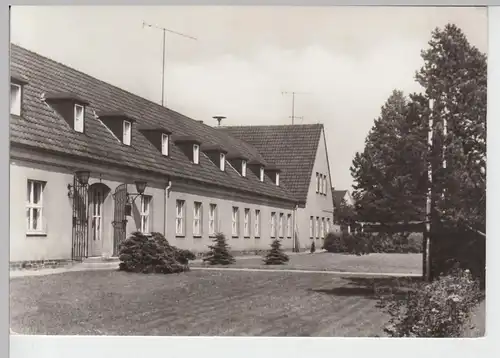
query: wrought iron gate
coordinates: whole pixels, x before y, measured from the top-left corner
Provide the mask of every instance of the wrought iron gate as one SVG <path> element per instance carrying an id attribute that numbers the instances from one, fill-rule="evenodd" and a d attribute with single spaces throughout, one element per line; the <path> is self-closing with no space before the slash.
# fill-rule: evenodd
<path id="1" fill-rule="evenodd" d="M 88 257 L 88 185 L 82 185 L 75 175 L 73 182 L 73 205 L 72 212 L 73 210 L 72 221 L 72 259 L 75 260 L 80 261 L 84 258 Z"/>
<path id="2" fill-rule="evenodd" d="M 126 215 L 127 191 L 127 184 L 122 184 L 117 187 L 113 195 L 114 199 L 114 221 L 112 222 L 114 231 L 113 237 L 113 241 L 114 245 L 113 252 L 114 256 L 118 256 L 119 247 L 120 243 L 125 239 L 126 235 L 126 222 L 127 224 Z"/>

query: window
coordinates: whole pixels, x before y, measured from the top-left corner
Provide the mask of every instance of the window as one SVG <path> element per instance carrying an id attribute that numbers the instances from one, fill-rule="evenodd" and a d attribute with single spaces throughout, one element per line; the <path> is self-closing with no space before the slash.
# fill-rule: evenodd
<path id="1" fill-rule="evenodd" d="M 225 171 L 225 155 L 224 153 L 220 153 L 220 169 L 221 171 Z"/>
<path id="2" fill-rule="evenodd" d="M 75 104 L 74 109 L 74 130 L 78 132 L 83 133 L 84 131 L 84 107 L 81 105 Z"/>
<path id="3" fill-rule="evenodd" d="M 242 176 L 245 177 L 246 177 L 247 162 L 244 159 L 242 162 Z"/>
<path id="4" fill-rule="evenodd" d="M 320 173 L 316 172 L 316 193 L 319 193 L 319 174 Z"/>
<path id="5" fill-rule="evenodd" d="M 198 144 L 194 144 L 193 147 L 193 163 L 195 164 L 199 164 L 199 146 Z"/>
<path id="6" fill-rule="evenodd" d="M 177 200 L 176 203 L 176 236 L 185 236 L 185 219 L 184 221 L 185 215 L 185 201 L 183 200 Z"/>
<path id="7" fill-rule="evenodd" d="M 10 113 L 16 115 L 20 116 L 21 114 L 21 95 L 22 91 L 20 85 L 11 83 L 10 90 Z"/>
<path id="8" fill-rule="evenodd" d="M 323 218 L 321 218 L 321 227 L 320 232 L 321 234 L 321 238 L 324 239 L 325 233 L 325 219 Z"/>
<path id="9" fill-rule="evenodd" d="M 292 236 L 292 216 L 293 215 L 289 214 L 287 216 L 287 238 L 291 238 Z"/>
<path id="10" fill-rule="evenodd" d="M 318 238 L 320 237 L 320 232 L 319 228 L 320 218 L 318 217 L 316 217 L 315 235 L 316 238 Z"/>
<path id="11" fill-rule="evenodd" d="M 246 208 L 244 212 L 244 237 L 250 237 L 250 209 Z"/>
<path id="12" fill-rule="evenodd" d="M 132 144 L 131 143 L 131 122 L 127 121 L 124 121 L 123 124 L 123 144 L 128 145 Z"/>
<path id="13" fill-rule="evenodd" d="M 169 136 L 166 134 L 162 134 L 161 141 L 161 150 L 163 155 L 168 156 L 169 154 Z"/>
<path id="14" fill-rule="evenodd" d="M 193 236 L 199 237 L 202 233 L 202 203 L 200 202 L 194 202 L 193 219 Z"/>
<path id="15" fill-rule="evenodd" d="M 210 236 L 214 236 L 217 230 L 217 205 L 215 204 L 210 204 L 209 209 L 209 234 Z"/>
<path id="16" fill-rule="evenodd" d="M 331 224 L 330 222 L 330 218 L 327 218 L 326 225 L 326 231 L 327 235 L 329 233 L 331 229 L 330 224 Z"/>
<path id="17" fill-rule="evenodd" d="M 150 233 L 150 206 L 152 197 L 150 196 L 142 196 L 141 199 L 140 215 L 141 221 L 140 231 L 143 233 Z"/>
<path id="18" fill-rule="evenodd" d="M 314 218 L 312 215 L 310 218 L 309 228 L 310 238 L 312 239 L 314 236 Z"/>
<path id="19" fill-rule="evenodd" d="M 239 210 L 237 207 L 233 207 L 232 210 L 232 236 L 234 237 L 238 237 L 239 235 Z"/>
<path id="20" fill-rule="evenodd" d="M 260 181 L 263 182 L 264 180 L 264 169 L 262 166 L 260 169 Z"/>
<path id="21" fill-rule="evenodd" d="M 260 236 L 261 218 L 260 214 L 260 210 L 255 210 L 255 230 L 254 234 L 256 238 L 259 238 Z"/>
<path id="22" fill-rule="evenodd" d="M 27 183 L 27 203 L 26 207 L 27 223 L 27 232 L 43 232 L 43 192 L 45 183 L 40 181 L 28 180 Z"/>
<path id="23" fill-rule="evenodd" d="M 277 213 L 273 212 L 271 214 L 271 238 L 275 238 L 276 236 L 276 214 Z"/>
<path id="24" fill-rule="evenodd" d="M 279 215 L 279 221 L 278 225 L 279 229 L 278 228 L 279 236 L 281 238 L 285 237 L 284 236 L 284 215 L 285 214 L 281 213 Z"/>
<path id="25" fill-rule="evenodd" d="M 280 173 L 278 171 L 276 174 L 276 186 L 279 186 Z"/>
<path id="26" fill-rule="evenodd" d="M 321 173 L 319 177 L 320 181 L 319 186 L 320 186 L 319 193 L 322 194 L 323 194 L 323 176 Z"/>

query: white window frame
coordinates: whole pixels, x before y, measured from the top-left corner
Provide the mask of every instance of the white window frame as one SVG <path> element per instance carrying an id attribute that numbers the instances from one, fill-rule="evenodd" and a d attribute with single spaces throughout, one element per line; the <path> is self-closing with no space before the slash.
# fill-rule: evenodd
<path id="1" fill-rule="evenodd" d="M 326 223 L 326 234 L 330 233 L 331 227 L 331 222 L 330 218 L 327 218 Z"/>
<path id="2" fill-rule="evenodd" d="M 276 236 L 276 212 L 271 212 L 271 238 L 275 238 Z"/>
<path id="3" fill-rule="evenodd" d="M 198 144 L 193 144 L 193 163 L 195 164 L 199 164 L 200 154 L 200 149 Z"/>
<path id="4" fill-rule="evenodd" d="M 161 140 L 161 147 L 162 155 L 167 156 L 169 155 L 169 135 L 164 133 L 162 133 Z"/>
<path id="5" fill-rule="evenodd" d="M 202 223 L 203 225 L 202 217 L 202 203 L 200 202 L 194 202 L 193 209 L 193 236 L 196 237 L 201 237 L 202 235 Z"/>
<path id="6" fill-rule="evenodd" d="M 241 170 L 242 172 L 242 176 L 245 177 L 246 177 L 247 168 L 247 164 L 246 160 L 243 160 L 241 164 L 242 166 Z"/>
<path id="7" fill-rule="evenodd" d="M 313 239 L 314 237 L 314 218 L 315 217 L 311 216 L 310 217 L 309 227 L 310 239 Z"/>
<path id="8" fill-rule="evenodd" d="M 280 173 L 278 172 L 276 172 L 276 186 L 279 186 L 280 180 Z"/>
<path id="9" fill-rule="evenodd" d="M 214 237 L 217 232 L 217 208 L 217 204 L 210 203 L 209 208 L 209 235 Z"/>
<path id="10" fill-rule="evenodd" d="M 184 200 L 176 200 L 176 236 L 185 236 L 185 202 Z"/>
<path id="11" fill-rule="evenodd" d="M 320 236 L 320 218 L 318 217 L 316 217 L 315 235 L 315 236 L 318 240 Z"/>
<path id="12" fill-rule="evenodd" d="M 225 171 L 225 155 L 224 153 L 220 153 L 220 169 L 221 171 Z"/>
<path id="13" fill-rule="evenodd" d="M 84 124 L 85 126 L 84 120 L 85 114 L 84 116 L 85 110 L 84 106 L 79 104 L 75 104 L 74 107 L 74 130 L 80 133 L 84 133 Z"/>
<path id="14" fill-rule="evenodd" d="M 320 175 L 317 171 L 316 173 L 316 193 L 319 193 L 319 175 Z"/>
<path id="15" fill-rule="evenodd" d="M 28 213 L 27 220 L 27 233 L 42 233 L 44 232 L 43 199 L 43 194 L 45 187 L 46 182 L 36 180 L 28 179 L 27 182 L 27 190 L 29 187 L 29 192 L 27 192 L 26 209 Z M 39 203 L 34 203 L 34 191 L 35 185 L 40 186 L 39 189 L 40 196 L 38 202 Z M 34 227 L 34 213 L 35 209 L 39 213 L 37 221 L 37 227 Z"/>
<path id="16" fill-rule="evenodd" d="M 261 211 L 258 209 L 256 209 L 255 212 L 255 230 L 254 234 L 255 238 L 260 238 L 261 234 Z"/>
<path id="17" fill-rule="evenodd" d="M 131 144 L 132 127 L 132 123 L 129 121 L 125 121 L 124 119 L 123 124 L 123 136 L 122 141 L 123 139 L 123 144 L 130 146 Z M 128 133 L 126 130 L 128 124 Z"/>
<path id="18" fill-rule="evenodd" d="M 260 167 L 260 181 L 263 182 L 264 182 L 264 167 Z"/>
<path id="19" fill-rule="evenodd" d="M 287 214 L 287 238 L 291 238 L 292 236 L 292 216 L 291 214 Z"/>
<path id="20" fill-rule="evenodd" d="M 279 214 L 278 229 L 278 234 L 279 238 L 283 238 L 284 236 L 284 214 L 282 213 Z"/>
<path id="21" fill-rule="evenodd" d="M 320 229 L 321 239 L 324 239 L 325 235 L 325 219 L 323 218 L 321 218 L 321 222 L 320 223 L 321 227 Z"/>
<path id="22" fill-rule="evenodd" d="M 235 237 L 239 237 L 239 208 L 233 206 L 232 209 L 232 237 L 237 238 Z"/>
<path id="23" fill-rule="evenodd" d="M 245 208 L 244 211 L 244 236 L 245 238 L 249 238 L 250 236 L 250 210 L 249 208 Z"/>
<path id="24" fill-rule="evenodd" d="M 18 84 L 14 83 L 11 83 L 10 92 L 10 114 L 18 115 L 19 116 L 21 115 L 22 99 L 22 86 Z M 13 93 L 13 88 L 17 89 Z M 17 95 L 13 96 L 14 93 Z"/>
<path id="25" fill-rule="evenodd" d="M 151 208 L 152 196 L 147 195 L 143 195 L 142 197 L 141 195 L 140 210 L 140 231 L 144 234 L 149 234 L 150 232 L 150 218 Z"/>

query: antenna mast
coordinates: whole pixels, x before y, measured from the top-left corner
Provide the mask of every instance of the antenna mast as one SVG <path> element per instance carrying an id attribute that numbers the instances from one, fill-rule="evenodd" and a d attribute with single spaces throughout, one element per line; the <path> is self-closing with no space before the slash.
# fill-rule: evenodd
<path id="1" fill-rule="evenodd" d="M 294 123 L 295 119 L 303 119 L 303 117 L 299 117 L 295 116 L 295 95 L 298 94 L 306 94 L 306 92 L 284 92 L 286 91 L 282 92 L 282 95 L 292 95 L 292 114 L 289 118 L 293 119 L 292 120 L 292 126 Z"/>
<path id="2" fill-rule="evenodd" d="M 180 36 L 194 40 L 197 40 L 197 38 L 178 32 L 162 27 L 156 25 L 145 23 L 147 22 L 143 21 L 142 27 L 148 27 L 160 30 L 163 32 L 163 36 L 162 47 L 163 51 L 162 64 L 162 96 L 161 105 L 164 106 L 165 99 L 164 90 L 165 65 L 165 54 L 166 38 L 166 34 L 167 32 Z"/>

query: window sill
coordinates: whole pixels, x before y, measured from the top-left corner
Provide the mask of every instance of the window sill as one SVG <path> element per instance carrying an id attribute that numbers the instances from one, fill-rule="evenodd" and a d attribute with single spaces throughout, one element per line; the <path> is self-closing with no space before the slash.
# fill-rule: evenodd
<path id="1" fill-rule="evenodd" d="M 250 239 L 250 236 L 244 236 L 245 239 Z"/>
<path id="2" fill-rule="evenodd" d="M 289 236 L 288 235 L 287 239 L 291 239 L 293 237 Z"/>
<path id="3" fill-rule="evenodd" d="M 200 239 L 202 238 L 202 235 L 193 235 L 193 238 Z"/>
<path id="4" fill-rule="evenodd" d="M 185 238 L 185 235 L 176 235 L 176 238 Z"/>
<path id="5" fill-rule="evenodd" d="M 255 236 L 255 239 L 260 239 L 260 236 Z"/>
<path id="6" fill-rule="evenodd" d="M 36 236 L 41 237 L 46 237 L 47 235 L 47 233 L 45 232 L 27 232 L 26 235 L 28 237 L 32 237 Z"/>
<path id="7" fill-rule="evenodd" d="M 232 235 L 232 238 L 239 238 L 239 236 L 237 235 Z"/>

